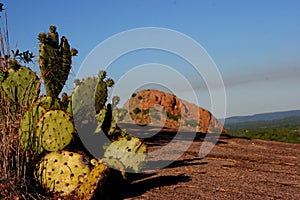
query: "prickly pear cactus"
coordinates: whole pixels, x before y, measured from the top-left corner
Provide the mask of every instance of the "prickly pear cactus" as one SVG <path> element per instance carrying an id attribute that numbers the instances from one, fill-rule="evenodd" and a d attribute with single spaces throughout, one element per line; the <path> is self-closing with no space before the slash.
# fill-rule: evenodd
<path id="1" fill-rule="evenodd" d="M 69 107 L 70 104 L 71 106 L 71 96 L 68 96 L 67 93 L 62 93 L 61 104 L 61 109 L 65 111 L 66 111 L 70 114 L 72 115 L 72 113 L 70 112 L 68 112 L 68 107 Z"/>
<path id="2" fill-rule="evenodd" d="M 97 79 L 95 78 L 89 78 L 82 80 L 80 84 L 75 87 L 72 96 L 72 105 L 73 117 L 76 124 L 76 125 L 80 125 L 81 124 L 86 122 L 84 121 L 89 121 L 90 119 L 95 117 L 95 101 L 94 96 L 95 88 L 97 83 Z"/>
<path id="3" fill-rule="evenodd" d="M 126 169 L 130 169 L 134 171 L 135 172 L 139 172 L 146 157 L 147 148 L 145 144 L 138 138 L 134 137 L 131 137 L 127 135 L 127 136 L 119 138 L 119 140 L 113 142 L 106 150 L 104 154 L 105 159 L 106 158 L 114 158 L 119 160 L 122 162 Z"/>
<path id="4" fill-rule="evenodd" d="M 67 113 L 61 110 L 51 110 L 47 112 L 46 112 L 39 121 L 37 125 L 36 133 L 41 139 L 42 145 L 45 150 L 50 151 L 56 151 L 64 149 L 67 145 L 69 145 L 73 137 L 73 133 L 75 132 L 75 128 L 70 115 Z"/>
<path id="5" fill-rule="evenodd" d="M 2 83 L 1 86 L 6 95 L 11 101 L 12 102 L 21 106 L 25 106 L 26 107 L 32 104 L 33 100 L 39 95 L 39 80 L 35 72 L 28 68 L 23 66 L 20 67 L 20 68 L 16 70 L 10 69 L 8 71 L 8 75 Z"/>
<path id="6" fill-rule="evenodd" d="M 109 167 L 114 169 L 120 171 L 123 178 L 124 179 L 126 179 L 126 176 L 125 167 L 121 161 L 117 159 L 113 158 L 103 158 L 99 161 Z"/>
<path id="7" fill-rule="evenodd" d="M 47 110 L 53 110 L 51 109 L 59 110 L 61 107 L 58 99 L 56 98 L 52 98 L 54 97 L 44 95 L 37 99 L 35 103 L 33 104 L 38 105 L 44 106 L 43 107 Z"/>
<path id="8" fill-rule="evenodd" d="M 5 77 L 5 73 L 3 69 L 2 68 L 1 66 L 0 68 L 0 88 L 2 84 L 1 83 L 2 82 L 4 81 Z"/>
<path id="9" fill-rule="evenodd" d="M 20 136 L 20 143 L 23 148 L 27 150 L 33 150 L 34 154 L 38 155 L 43 152 L 43 149 L 41 145 L 41 138 L 36 134 L 35 129 L 36 131 L 36 126 L 41 117 L 46 113 L 46 109 L 44 107 L 35 105 L 31 107 L 26 111 L 21 120 L 19 132 Z"/>
<path id="10" fill-rule="evenodd" d="M 106 107 L 105 106 L 98 112 L 100 113 L 96 114 L 96 118 L 98 123 L 95 133 L 100 133 L 102 129 L 102 126 L 104 122 L 106 117 L 107 111 Z"/>
<path id="11" fill-rule="evenodd" d="M 93 168 L 89 174 L 76 190 L 76 194 L 77 198 L 82 199 L 90 200 L 91 199 L 97 194 L 99 193 L 101 194 L 105 182 L 109 174 L 109 167 L 100 162 L 98 162 L 94 168 Z"/>
<path id="12" fill-rule="evenodd" d="M 60 152 L 52 152 L 45 155 L 41 160 L 37 166 L 35 172 L 35 178 L 39 184 L 50 192 L 54 192 L 58 193 L 62 196 L 69 195 L 73 191 L 86 179 L 90 172 L 89 164 L 89 160 L 83 155 L 76 153 L 65 151 Z"/>
<path id="13" fill-rule="evenodd" d="M 77 55 L 77 49 L 70 49 L 70 46 L 66 37 L 61 38 L 60 45 L 58 39 L 59 37 L 55 26 L 50 26 L 50 31 L 48 34 L 44 33 L 40 33 L 38 37 L 39 41 L 41 42 L 40 46 L 39 55 L 39 61 L 41 73 L 44 80 L 47 95 L 54 97 L 52 98 L 57 98 L 64 86 L 68 77 L 71 68 L 72 58 L 70 57 Z"/>
<path id="14" fill-rule="evenodd" d="M 74 120 L 76 125 L 85 124 L 89 123 L 91 119 L 97 120 L 98 125 L 95 132 L 101 131 L 101 127 L 105 119 L 107 111 L 105 104 L 107 100 L 108 92 L 108 87 L 112 87 L 114 83 L 112 79 L 106 79 L 106 71 L 99 71 L 98 78 L 90 77 L 81 81 L 77 79 L 75 83 L 76 85 L 72 95 L 72 108 Z"/>
<path id="15" fill-rule="evenodd" d="M 120 98 L 118 96 L 114 96 L 112 102 L 111 109 L 112 115 L 110 127 L 108 133 L 108 135 L 113 135 L 115 132 L 117 128 L 118 118 L 119 118 L 119 114 L 117 106 L 118 102 L 119 104 Z"/>
<path id="16" fill-rule="evenodd" d="M 112 87 L 114 85 L 114 81 L 111 79 L 109 79 L 105 80 L 106 76 L 106 72 L 104 71 L 100 71 L 98 75 L 98 80 L 95 92 L 95 105 L 96 113 L 99 113 L 102 108 L 104 107 L 107 100 L 108 94 L 108 87 Z"/>

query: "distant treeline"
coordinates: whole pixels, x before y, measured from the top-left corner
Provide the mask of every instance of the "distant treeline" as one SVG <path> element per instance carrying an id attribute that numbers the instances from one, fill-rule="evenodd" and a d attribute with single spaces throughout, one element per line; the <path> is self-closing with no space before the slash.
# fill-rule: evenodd
<path id="1" fill-rule="evenodd" d="M 295 117 L 282 118 L 284 119 L 271 120 L 265 121 L 267 120 L 248 122 L 243 122 L 231 124 L 224 125 L 229 135 L 236 136 L 244 137 L 261 139 L 274 141 L 294 143 L 300 143 L 300 116 L 293 116 Z"/>

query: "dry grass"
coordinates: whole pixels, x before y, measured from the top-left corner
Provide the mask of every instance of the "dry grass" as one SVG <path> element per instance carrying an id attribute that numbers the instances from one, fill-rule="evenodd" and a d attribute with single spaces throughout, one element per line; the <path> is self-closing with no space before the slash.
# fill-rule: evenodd
<path id="1" fill-rule="evenodd" d="M 0 101 L 1 105 L 0 114 L 0 199 L 43 199 L 43 196 L 39 194 L 34 189 L 33 185 L 35 185 L 32 178 L 34 163 L 26 163 L 26 158 L 30 156 L 30 152 L 24 150 L 20 145 L 20 139 L 18 131 L 19 130 L 20 120 L 22 113 L 23 112 L 21 108 L 17 108 L 19 105 L 14 105 L 7 99 L 3 93 L 0 93 Z M 19 109 L 16 111 L 15 109 Z"/>
<path id="2" fill-rule="evenodd" d="M 46 199 L 36 191 L 35 192 L 33 185 L 35 185 L 32 178 L 34 163 L 30 163 L 26 162 L 26 158 L 30 157 L 30 152 L 24 150 L 20 145 L 20 139 L 18 131 L 19 129 L 21 116 L 25 109 L 16 104 L 7 98 L 0 86 L 0 199 Z M 7 13 L 5 12 L 4 18 L 5 26 L 4 30 L 0 29 L 0 70 L 7 72 L 9 68 L 10 52 L 8 33 Z"/>

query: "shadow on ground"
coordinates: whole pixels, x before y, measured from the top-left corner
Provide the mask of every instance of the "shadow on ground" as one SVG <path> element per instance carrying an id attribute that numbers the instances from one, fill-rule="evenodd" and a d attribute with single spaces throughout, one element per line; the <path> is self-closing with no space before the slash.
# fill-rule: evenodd
<path id="1" fill-rule="evenodd" d="M 149 176 L 145 175 L 147 177 L 140 177 L 139 176 L 140 180 L 133 181 L 132 183 L 127 185 L 126 189 L 122 195 L 120 199 L 136 197 L 141 195 L 145 193 L 146 191 L 157 188 L 158 189 L 163 186 L 166 186 L 175 185 L 181 182 L 188 182 L 192 179 L 188 176 L 186 176 L 182 174 L 176 175 L 156 176 L 156 174 L 151 174 L 149 179 Z"/>
<path id="2" fill-rule="evenodd" d="M 170 186 L 185 182 L 189 182 L 192 180 L 190 176 L 187 176 L 183 174 L 174 173 L 174 175 L 162 175 L 152 171 L 159 170 L 158 166 L 162 166 L 162 163 L 166 163 L 164 168 L 174 169 L 175 172 L 177 168 L 189 166 L 195 166 L 206 165 L 209 163 L 203 161 L 202 162 L 203 158 L 199 158 L 197 153 L 195 153 L 194 158 L 177 159 L 176 161 L 168 160 L 148 161 L 146 168 L 153 170 L 150 172 L 142 174 L 129 174 L 128 178 L 124 187 L 121 192 L 120 199 L 132 198 L 140 196 L 150 190 L 158 190 L 164 186 Z M 149 127 L 144 131 L 142 126 L 140 130 L 138 126 L 133 126 L 127 125 L 126 130 L 133 135 L 139 137 L 144 138 L 144 142 L 152 149 L 161 148 L 171 142 L 172 140 L 185 141 L 203 142 L 206 136 L 206 133 L 194 133 L 186 131 L 179 134 L 175 131 L 171 129 L 165 128 Z M 234 138 L 228 135 L 222 134 L 211 134 L 211 132 L 209 136 L 212 140 L 216 139 L 218 144 L 227 144 L 226 139 Z M 218 140 L 219 138 L 223 140 Z"/>

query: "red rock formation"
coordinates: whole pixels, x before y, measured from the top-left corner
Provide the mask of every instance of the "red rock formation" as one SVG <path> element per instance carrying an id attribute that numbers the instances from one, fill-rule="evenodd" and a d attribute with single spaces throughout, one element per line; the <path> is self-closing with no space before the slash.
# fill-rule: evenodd
<path id="1" fill-rule="evenodd" d="M 184 129 L 193 130 L 204 133 L 218 132 L 220 131 L 225 132 L 225 130 L 215 117 L 208 111 L 196 105 L 180 99 L 175 96 L 175 95 L 161 91 L 155 90 L 142 90 L 137 93 L 132 95 L 132 97 L 125 103 L 124 108 L 128 110 L 131 118 L 136 124 L 145 125 L 152 123 L 154 125 L 163 125 L 164 127 L 176 129 L 180 128 Z"/>

